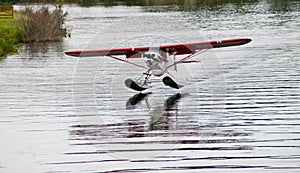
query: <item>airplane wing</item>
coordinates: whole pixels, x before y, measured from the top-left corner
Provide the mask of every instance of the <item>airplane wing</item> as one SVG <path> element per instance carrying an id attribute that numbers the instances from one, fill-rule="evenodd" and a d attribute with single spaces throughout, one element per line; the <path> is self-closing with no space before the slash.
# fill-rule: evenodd
<path id="1" fill-rule="evenodd" d="M 142 53 L 145 52 L 149 51 L 149 47 L 137 47 L 135 48 L 116 48 L 108 49 L 90 50 L 73 50 L 65 52 L 66 55 L 78 57 L 82 57 L 99 56 L 110 56 L 125 55 L 127 59 L 128 58 L 140 58 Z"/>
<path id="2" fill-rule="evenodd" d="M 167 52 L 173 55 L 193 54 L 201 50 L 206 49 L 216 48 L 242 45 L 251 42 L 251 39 L 247 38 L 234 38 L 236 39 L 231 39 L 216 41 L 197 42 L 181 44 L 177 44 L 163 45 L 159 47 L 161 51 Z M 110 49 L 88 50 L 73 50 L 65 52 L 66 56 L 67 55 L 78 57 L 99 56 L 110 56 L 125 55 L 127 59 L 128 58 L 140 58 L 143 53 L 149 51 L 151 47 L 147 46 L 143 46 L 145 47 L 125 48 L 114 48 Z"/>
<path id="3" fill-rule="evenodd" d="M 252 40 L 248 38 L 236 38 L 234 39 L 230 39 L 217 41 L 197 42 L 182 44 L 176 44 L 166 45 L 160 46 L 160 49 L 164 51 L 174 55 L 193 54 L 201 50 L 208 49 L 216 48 L 233 46 L 237 46 L 245 44 L 251 42 Z"/>

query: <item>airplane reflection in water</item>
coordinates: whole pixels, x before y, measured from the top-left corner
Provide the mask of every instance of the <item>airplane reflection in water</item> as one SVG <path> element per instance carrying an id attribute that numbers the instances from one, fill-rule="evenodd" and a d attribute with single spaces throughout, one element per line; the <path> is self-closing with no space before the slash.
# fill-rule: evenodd
<path id="1" fill-rule="evenodd" d="M 151 119 L 149 123 L 147 131 L 158 130 L 166 130 L 175 129 L 171 127 L 172 125 L 170 118 L 171 117 L 175 117 L 176 119 L 175 125 L 176 123 L 177 125 L 177 119 L 179 108 L 178 110 L 177 103 L 187 94 L 183 94 L 177 93 L 166 99 L 163 106 L 157 106 L 150 112 L 151 114 Z M 126 109 L 133 109 L 135 108 L 137 104 L 144 100 L 145 101 L 148 108 L 150 109 L 150 105 L 148 101 L 148 96 L 152 93 L 138 93 L 131 97 L 130 97 L 126 103 Z"/>
<path id="2" fill-rule="evenodd" d="M 93 140 L 102 141 L 107 139 L 107 137 L 116 139 L 125 138 L 153 137 L 166 136 L 176 136 L 176 133 L 174 133 L 178 128 L 177 119 L 178 121 L 178 102 L 187 94 L 181 94 L 177 93 L 169 97 L 165 100 L 163 105 L 159 106 L 153 107 L 148 103 L 148 97 L 152 93 L 138 93 L 128 99 L 126 103 L 126 109 L 138 109 L 138 105 L 145 101 L 151 117 L 147 116 L 142 116 L 143 118 L 139 116 L 125 116 L 130 119 L 125 120 L 121 123 L 117 123 L 97 124 L 96 123 L 90 124 L 80 124 L 71 126 L 72 129 L 70 133 L 72 139 L 79 139 L 87 137 L 92 141 Z M 122 119 L 122 114 L 120 118 Z"/>

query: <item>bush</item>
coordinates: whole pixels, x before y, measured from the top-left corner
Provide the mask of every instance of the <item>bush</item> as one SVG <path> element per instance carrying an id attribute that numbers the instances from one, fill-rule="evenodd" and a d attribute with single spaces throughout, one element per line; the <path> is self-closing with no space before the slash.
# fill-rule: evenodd
<path id="1" fill-rule="evenodd" d="M 65 17 L 68 13 L 64 13 L 62 9 L 62 5 L 61 4 L 56 6 L 55 10 L 51 11 L 48 6 L 43 6 L 38 9 L 34 9 L 33 7 L 27 6 L 22 12 L 21 10 L 21 15 L 19 19 L 17 19 L 20 27 L 23 31 L 24 32 L 24 36 L 23 41 L 25 42 L 29 42 L 52 41 L 59 41 L 63 37 L 66 35 L 66 30 L 64 27 L 64 23 Z"/>

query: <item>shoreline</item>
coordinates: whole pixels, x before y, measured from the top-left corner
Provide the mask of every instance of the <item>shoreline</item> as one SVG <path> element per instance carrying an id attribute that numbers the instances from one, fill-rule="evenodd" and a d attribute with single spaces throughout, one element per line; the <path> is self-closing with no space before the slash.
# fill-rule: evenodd
<path id="1" fill-rule="evenodd" d="M 67 30 L 63 27 L 64 23 L 64 19 L 67 14 L 62 11 L 62 4 L 56 4 L 55 9 L 51 11 L 47 6 L 43 6 L 38 9 L 37 10 L 30 6 L 27 6 L 24 10 L 18 11 L 14 11 L 14 18 L 0 18 L 0 59 L 2 59 L 9 55 L 13 54 L 18 52 L 19 45 L 23 43 L 38 42 L 46 42 L 59 41 L 67 35 Z"/>

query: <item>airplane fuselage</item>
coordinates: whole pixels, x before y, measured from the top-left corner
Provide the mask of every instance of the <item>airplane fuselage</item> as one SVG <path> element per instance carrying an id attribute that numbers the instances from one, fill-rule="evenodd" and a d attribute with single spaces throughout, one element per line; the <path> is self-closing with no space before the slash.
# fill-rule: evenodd
<path id="1" fill-rule="evenodd" d="M 143 53 L 142 58 L 144 59 L 145 63 L 149 68 L 154 76 L 161 76 L 166 72 L 167 68 L 167 66 L 173 63 L 167 54 L 164 56 L 162 55 L 158 52 L 152 52 L 151 51 Z"/>

